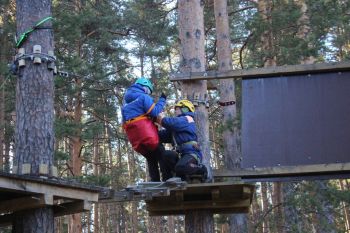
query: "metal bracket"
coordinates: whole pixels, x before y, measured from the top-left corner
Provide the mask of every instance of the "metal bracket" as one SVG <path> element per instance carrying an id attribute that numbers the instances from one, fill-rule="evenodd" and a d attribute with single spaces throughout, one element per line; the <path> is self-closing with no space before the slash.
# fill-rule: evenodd
<path id="1" fill-rule="evenodd" d="M 193 94 L 193 100 L 191 100 L 194 106 L 198 107 L 201 104 L 205 105 L 206 108 L 209 108 L 209 98 L 208 94 L 204 93 L 206 94 L 201 95 L 201 93 L 197 92 Z"/>
<path id="2" fill-rule="evenodd" d="M 164 196 L 170 196 L 170 191 L 175 190 L 185 190 L 187 183 L 179 178 L 175 177 L 163 182 L 146 182 L 138 183 L 135 185 L 130 186 L 120 191 L 110 190 L 102 196 L 100 196 L 99 201 L 102 202 L 115 202 L 134 201 L 147 200 L 151 200 L 155 197 Z"/>

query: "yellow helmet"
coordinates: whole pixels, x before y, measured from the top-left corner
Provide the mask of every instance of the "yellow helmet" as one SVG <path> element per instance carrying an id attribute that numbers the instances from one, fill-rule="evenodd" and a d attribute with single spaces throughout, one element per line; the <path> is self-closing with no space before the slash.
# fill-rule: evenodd
<path id="1" fill-rule="evenodd" d="M 182 107 L 186 107 L 188 108 L 190 112 L 195 112 L 195 108 L 191 101 L 187 100 L 181 100 L 176 103 L 175 108 L 177 107 L 184 108 Z"/>

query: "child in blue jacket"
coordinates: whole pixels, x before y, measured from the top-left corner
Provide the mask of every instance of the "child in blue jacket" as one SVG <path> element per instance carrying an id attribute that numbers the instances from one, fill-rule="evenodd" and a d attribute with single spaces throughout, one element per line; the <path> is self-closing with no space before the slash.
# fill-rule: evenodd
<path id="1" fill-rule="evenodd" d="M 162 112 L 166 102 L 166 97 L 163 93 L 156 104 L 150 96 L 153 91 L 153 85 L 148 79 L 141 77 L 131 86 L 127 90 L 124 96 L 122 111 L 123 127 L 134 150 L 141 154 L 146 158 L 149 170 L 151 181 L 160 181 L 160 176 L 158 168 L 158 162 L 163 176 L 167 176 L 163 179 L 168 178 L 169 175 L 165 175 L 169 169 L 166 169 L 161 159 L 164 149 L 163 145 L 159 143 L 158 130 L 151 118 L 158 117 L 158 113 Z"/>
<path id="2" fill-rule="evenodd" d="M 202 163 L 202 153 L 197 142 L 196 125 L 194 119 L 195 106 L 188 100 L 180 100 L 175 106 L 175 111 L 176 117 L 162 117 L 160 114 L 157 118 L 157 122 L 166 129 L 159 131 L 160 140 L 164 143 L 174 143 L 176 150 L 180 155 L 180 159 L 176 162 L 173 155 L 169 152 L 163 157 L 167 160 L 168 165 L 175 162 L 176 163 L 174 169 L 176 176 L 181 177 L 182 180 L 186 180 L 186 176 L 195 174 L 202 175 L 205 180 L 207 177 L 207 168 Z"/>

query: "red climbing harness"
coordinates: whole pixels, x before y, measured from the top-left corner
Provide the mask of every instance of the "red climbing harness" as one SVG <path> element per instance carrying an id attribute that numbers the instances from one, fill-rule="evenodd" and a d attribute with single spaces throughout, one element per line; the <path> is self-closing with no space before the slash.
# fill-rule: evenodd
<path id="1" fill-rule="evenodd" d="M 146 113 L 135 118 L 129 120 L 124 123 L 123 127 L 131 144 L 132 144 L 133 149 L 139 153 L 144 155 L 151 151 L 155 150 L 159 143 L 158 131 L 157 128 L 151 119 L 147 116 L 152 110 L 155 106 L 155 103 L 150 108 Z"/>

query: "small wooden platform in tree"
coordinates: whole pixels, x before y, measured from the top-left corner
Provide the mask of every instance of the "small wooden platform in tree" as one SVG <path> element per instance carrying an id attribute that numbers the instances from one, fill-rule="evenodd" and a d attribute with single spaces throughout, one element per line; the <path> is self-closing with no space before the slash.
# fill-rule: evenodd
<path id="1" fill-rule="evenodd" d="M 295 76 L 305 74 L 322 73 L 335 72 L 350 71 L 350 61 L 342 61 L 344 62 L 320 63 L 311 64 L 295 65 L 290 65 L 270 67 L 258 68 L 240 69 L 221 72 L 213 70 L 202 72 L 173 73 L 170 77 L 170 81 L 174 82 L 181 81 L 214 80 L 227 79 L 239 79 L 262 78 L 267 78 L 285 76 Z M 210 89 L 214 89 L 213 87 Z"/>
<path id="2" fill-rule="evenodd" d="M 148 211 L 151 216 L 178 215 L 185 214 L 189 211 L 208 210 L 214 213 L 248 213 L 251 204 L 255 186 L 251 184 L 232 182 L 220 182 L 218 183 L 209 183 L 187 184 L 185 189 L 169 191 L 171 192 L 168 196 L 163 196 L 155 197 L 151 200 L 146 201 Z"/>
<path id="3" fill-rule="evenodd" d="M 48 206 L 53 206 L 55 216 L 61 216 L 90 210 L 91 202 L 97 202 L 101 188 L 93 186 L 84 185 L 77 182 L 54 178 L 35 177 L 10 174 L 0 172 L 0 225 L 10 225 L 12 221 L 14 212 L 38 208 Z"/>

